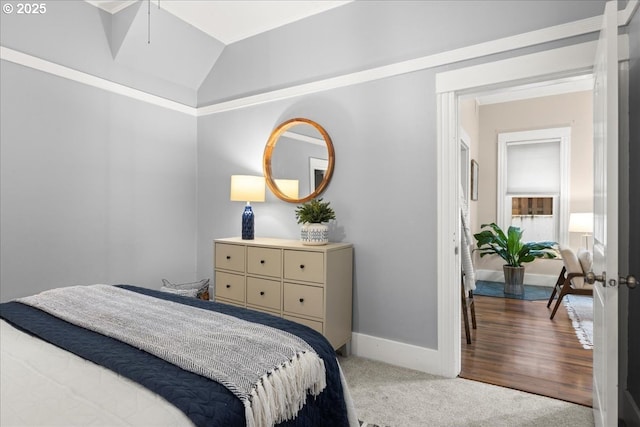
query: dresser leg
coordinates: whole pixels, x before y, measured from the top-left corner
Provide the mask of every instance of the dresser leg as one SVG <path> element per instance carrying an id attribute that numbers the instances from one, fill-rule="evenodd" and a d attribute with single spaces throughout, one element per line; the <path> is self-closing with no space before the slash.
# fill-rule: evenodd
<path id="1" fill-rule="evenodd" d="M 347 343 L 340 347 L 336 350 L 336 353 L 344 357 L 349 357 L 351 354 L 351 341 L 348 341 Z"/>

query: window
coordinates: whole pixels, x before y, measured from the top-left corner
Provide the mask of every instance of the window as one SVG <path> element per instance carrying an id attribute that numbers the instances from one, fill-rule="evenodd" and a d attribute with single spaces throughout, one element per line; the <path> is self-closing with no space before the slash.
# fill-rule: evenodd
<path id="1" fill-rule="evenodd" d="M 511 225 L 519 227 L 523 230 L 523 240 L 528 241 L 556 241 L 556 222 L 553 213 L 554 197 L 512 197 Z"/>
<path id="2" fill-rule="evenodd" d="M 568 150 L 570 142 L 570 128 L 555 128 L 521 132 L 499 133 L 498 138 L 498 223 L 504 229 L 511 225 L 519 227 L 524 230 L 522 238 L 526 241 L 550 240 L 566 244 L 568 237 L 567 231 L 568 217 Z"/>

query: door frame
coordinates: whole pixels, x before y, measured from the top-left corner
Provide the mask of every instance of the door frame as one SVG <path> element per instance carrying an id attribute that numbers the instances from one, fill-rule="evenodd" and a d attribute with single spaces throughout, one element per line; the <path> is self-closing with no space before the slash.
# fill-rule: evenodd
<path id="1" fill-rule="evenodd" d="M 464 193 L 464 197 L 468 205 L 471 198 L 470 190 L 471 190 L 470 182 L 471 176 L 471 140 L 468 134 L 462 126 L 460 126 L 459 133 L 460 157 L 459 161 L 461 169 L 460 172 L 460 176 L 463 181 L 461 185 Z"/>
<path id="2" fill-rule="evenodd" d="M 458 105 L 459 97 L 466 94 L 566 77 L 592 73 L 597 41 L 588 42 L 444 72 L 436 74 L 437 116 L 437 247 L 438 347 L 441 375 L 455 378 L 461 371 L 461 313 L 458 287 L 451 285 L 458 283 L 460 268 L 459 244 L 460 216 L 459 194 L 460 160 Z M 628 59 L 628 37 L 624 34 L 619 36 L 621 60 Z"/>

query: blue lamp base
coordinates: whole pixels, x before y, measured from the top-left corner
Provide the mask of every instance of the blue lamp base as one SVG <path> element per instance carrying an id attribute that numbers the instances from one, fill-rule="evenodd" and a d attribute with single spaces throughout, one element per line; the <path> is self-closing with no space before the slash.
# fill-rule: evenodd
<path id="1" fill-rule="evenodd" d="M 254 215 L 251 206 L 247 204 L 242 215 L 242 240 L 254 240 Z"/>

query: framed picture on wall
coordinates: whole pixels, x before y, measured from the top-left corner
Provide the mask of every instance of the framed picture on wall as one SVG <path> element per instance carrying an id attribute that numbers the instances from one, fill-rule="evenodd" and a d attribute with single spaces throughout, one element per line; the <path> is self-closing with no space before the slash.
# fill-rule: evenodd
<path id="1" fill-rule="evenodd" d="M 478 163 L 474 160 L 472 158 L 471 163 L 471 200 L 476 201 L 478 200 L 478 175 L 479 177 Z"/>

